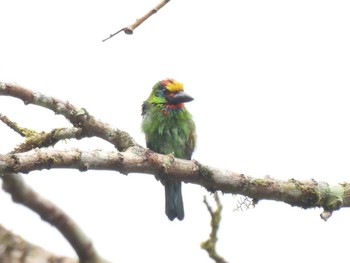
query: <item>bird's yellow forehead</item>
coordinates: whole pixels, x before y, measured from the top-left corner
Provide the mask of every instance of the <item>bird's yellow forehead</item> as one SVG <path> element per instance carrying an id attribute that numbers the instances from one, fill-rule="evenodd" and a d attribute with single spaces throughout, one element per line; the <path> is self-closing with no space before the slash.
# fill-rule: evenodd
<path id="1" fill-rule="evenodd" d="M 184 84 L 176 81 L 177 80 L 169 79 L 165 79 L 167 80 L 163 80 L 162 83 L 167 89 L 168 90 L 171 92 L 183 91 L 184 90 L 183 85 Z"/>

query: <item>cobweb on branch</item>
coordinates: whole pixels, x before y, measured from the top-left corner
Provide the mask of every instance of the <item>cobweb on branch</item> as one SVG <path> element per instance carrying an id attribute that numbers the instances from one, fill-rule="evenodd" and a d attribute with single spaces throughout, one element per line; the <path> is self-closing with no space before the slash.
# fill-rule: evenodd
<path id="1" fill-rule="evenodd" d="M 241 212 L 246 211 L 255 207 L 256 203 L 253 199 L 246 196 L 238 195 L 233 195 L 233 198 L 236 204 L 235 205 L 235 209 L 234 207 L 233 212 Z"/>

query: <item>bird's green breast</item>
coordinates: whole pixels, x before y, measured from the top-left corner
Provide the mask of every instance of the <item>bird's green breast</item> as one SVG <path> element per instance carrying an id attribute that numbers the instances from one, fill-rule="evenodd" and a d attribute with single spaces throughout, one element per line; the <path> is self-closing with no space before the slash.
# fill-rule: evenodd
<path id="1" fill-rule="evenodd" d="M 173 153 L 175 157 L 181 158 L 190 159 L 195 146 L 195 125 L 189 112 L 185 108 L 174 110 L 169 110 L 156 106 L 150 106 L 144 114 L 144 118 L 142 124 L 142 129 L 146 137 L 147 147 L 156 152 L 164 154 L 168 154 Z"/>

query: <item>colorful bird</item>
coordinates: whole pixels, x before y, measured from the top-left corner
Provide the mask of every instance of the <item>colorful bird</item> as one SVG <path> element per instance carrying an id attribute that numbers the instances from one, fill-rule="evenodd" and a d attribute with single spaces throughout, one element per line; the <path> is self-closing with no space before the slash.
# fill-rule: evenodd
<path id="1" fill-rule="evenodd" d="M 172 79 L 166 79 L 155 84 L 149 97 L 142 105 L 142 112 L 143 120 L 141 126 L 146 138 L 146 143 L 148 148 L 158 153 L 165 154 L 173 154 L 176 158 L 190 159 L 194 150 L 196 141 L 195 124 L 190 113 L 185 108 L 184 103 L 192 101 L 194 99 L 184 92 L 183 84 Z M 167 178 L 166 180 L 162 179 L 162 183 L 165 188 L 165 210 L 166 214 L 170 220 L 177 218 L 181 221 L 184 217 L 184 212 L 181 188 L 181 183 Z"/>

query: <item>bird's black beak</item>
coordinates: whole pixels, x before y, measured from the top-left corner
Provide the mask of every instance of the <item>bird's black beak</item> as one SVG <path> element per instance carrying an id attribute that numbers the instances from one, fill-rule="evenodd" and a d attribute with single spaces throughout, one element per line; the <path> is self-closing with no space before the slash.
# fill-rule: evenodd
<path id="1" fill-rule="evenodd" d="M 194 100 L 194 98 L 182 91 L 175 93 L 170 93 L 167 99 L 169 103 L 173 104 L 177 104 L 189 102 L 193 100 Z"/>

